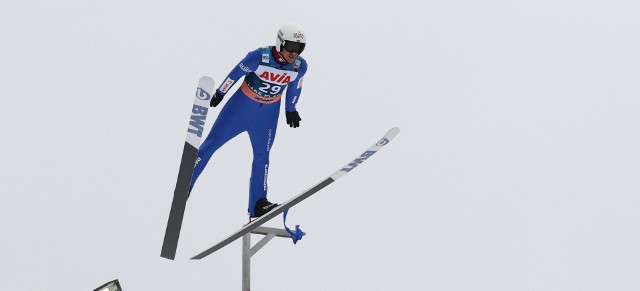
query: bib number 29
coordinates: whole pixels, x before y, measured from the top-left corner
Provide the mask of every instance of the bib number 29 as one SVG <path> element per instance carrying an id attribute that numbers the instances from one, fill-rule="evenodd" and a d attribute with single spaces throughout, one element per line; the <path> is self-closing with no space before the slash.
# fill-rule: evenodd
<path id="1" fill-rule="evenodd" d="M 261 87 L 258 89 L 263 93 L 272 95 L 276 94 L 280 92 L 282 87 L 278 85 L 273 85 L 269 83 L 262 83 Z"/>

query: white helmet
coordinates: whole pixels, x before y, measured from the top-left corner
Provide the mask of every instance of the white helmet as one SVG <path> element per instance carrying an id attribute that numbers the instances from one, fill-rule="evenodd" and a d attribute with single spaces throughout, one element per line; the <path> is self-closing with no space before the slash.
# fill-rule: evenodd
<path id="1" fill-rule="evenodd" d="M 290 52 L 297 52 L 299 55 L 303 51 L 306 44 L 306 36 L 304 30 L 299 25 L 295 24 L 287 24 L 279 29 L 276 41 L 276 48 L 279 53 L 283 48 Z"/>

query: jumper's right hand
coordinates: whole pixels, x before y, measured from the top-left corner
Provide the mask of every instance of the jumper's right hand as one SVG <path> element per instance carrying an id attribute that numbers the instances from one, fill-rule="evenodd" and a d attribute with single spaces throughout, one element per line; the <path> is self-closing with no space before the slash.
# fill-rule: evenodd
<path id="1" fill-rule="evenodd" d="M 210 107 L 215 107 L 223 100 L 224 96 L 219 94 L 216 89 L 210 101 Z"/>

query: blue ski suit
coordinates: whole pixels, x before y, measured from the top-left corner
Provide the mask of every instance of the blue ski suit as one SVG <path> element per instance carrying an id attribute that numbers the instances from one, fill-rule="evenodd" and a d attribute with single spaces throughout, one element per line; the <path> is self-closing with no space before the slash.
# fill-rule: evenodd
<path id="1" fill-rule="evenodd" d="M 221 146 L 242 132 L 248 132 L 253 150 L 253 160 L 250 180 L 248 209 L 251 216 L 255 215 L 254 208 L 257 201 L 267 196 L 267 180 L 269 164 L 269 153 L 275 139 L 280 107 L 280 100 L 286 89 L 285 110 L 291 112 L 296 111 L 296 106 L 301 92 L 303 79 L 307 69 L 307 62 L 300 55 L 293 63 L 286 63 L 276 51 L 274 46 L 269 46 L 256 49 L 248 53 L 229 74 L 217 90 L 223 97 L 241 77 L 245 77 L 240 87 L 228 100 L 215 121 L 207 137 L 200 147 L 191 182 L 191 189 L 211 157 Z"/>

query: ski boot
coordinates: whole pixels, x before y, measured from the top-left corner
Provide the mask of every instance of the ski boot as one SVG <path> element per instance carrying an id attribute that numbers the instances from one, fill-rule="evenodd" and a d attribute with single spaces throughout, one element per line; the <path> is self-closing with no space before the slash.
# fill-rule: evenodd
<path id="1" fill-rule="evenodd" d="M 262 216 L 270 211 L 280 205 L 280 204 L 270 202 L 265 198 L 259 199 L 256 203 L 254 210 L 254 216 L 250 216 L 250 221 L 252 221 Z"/>

